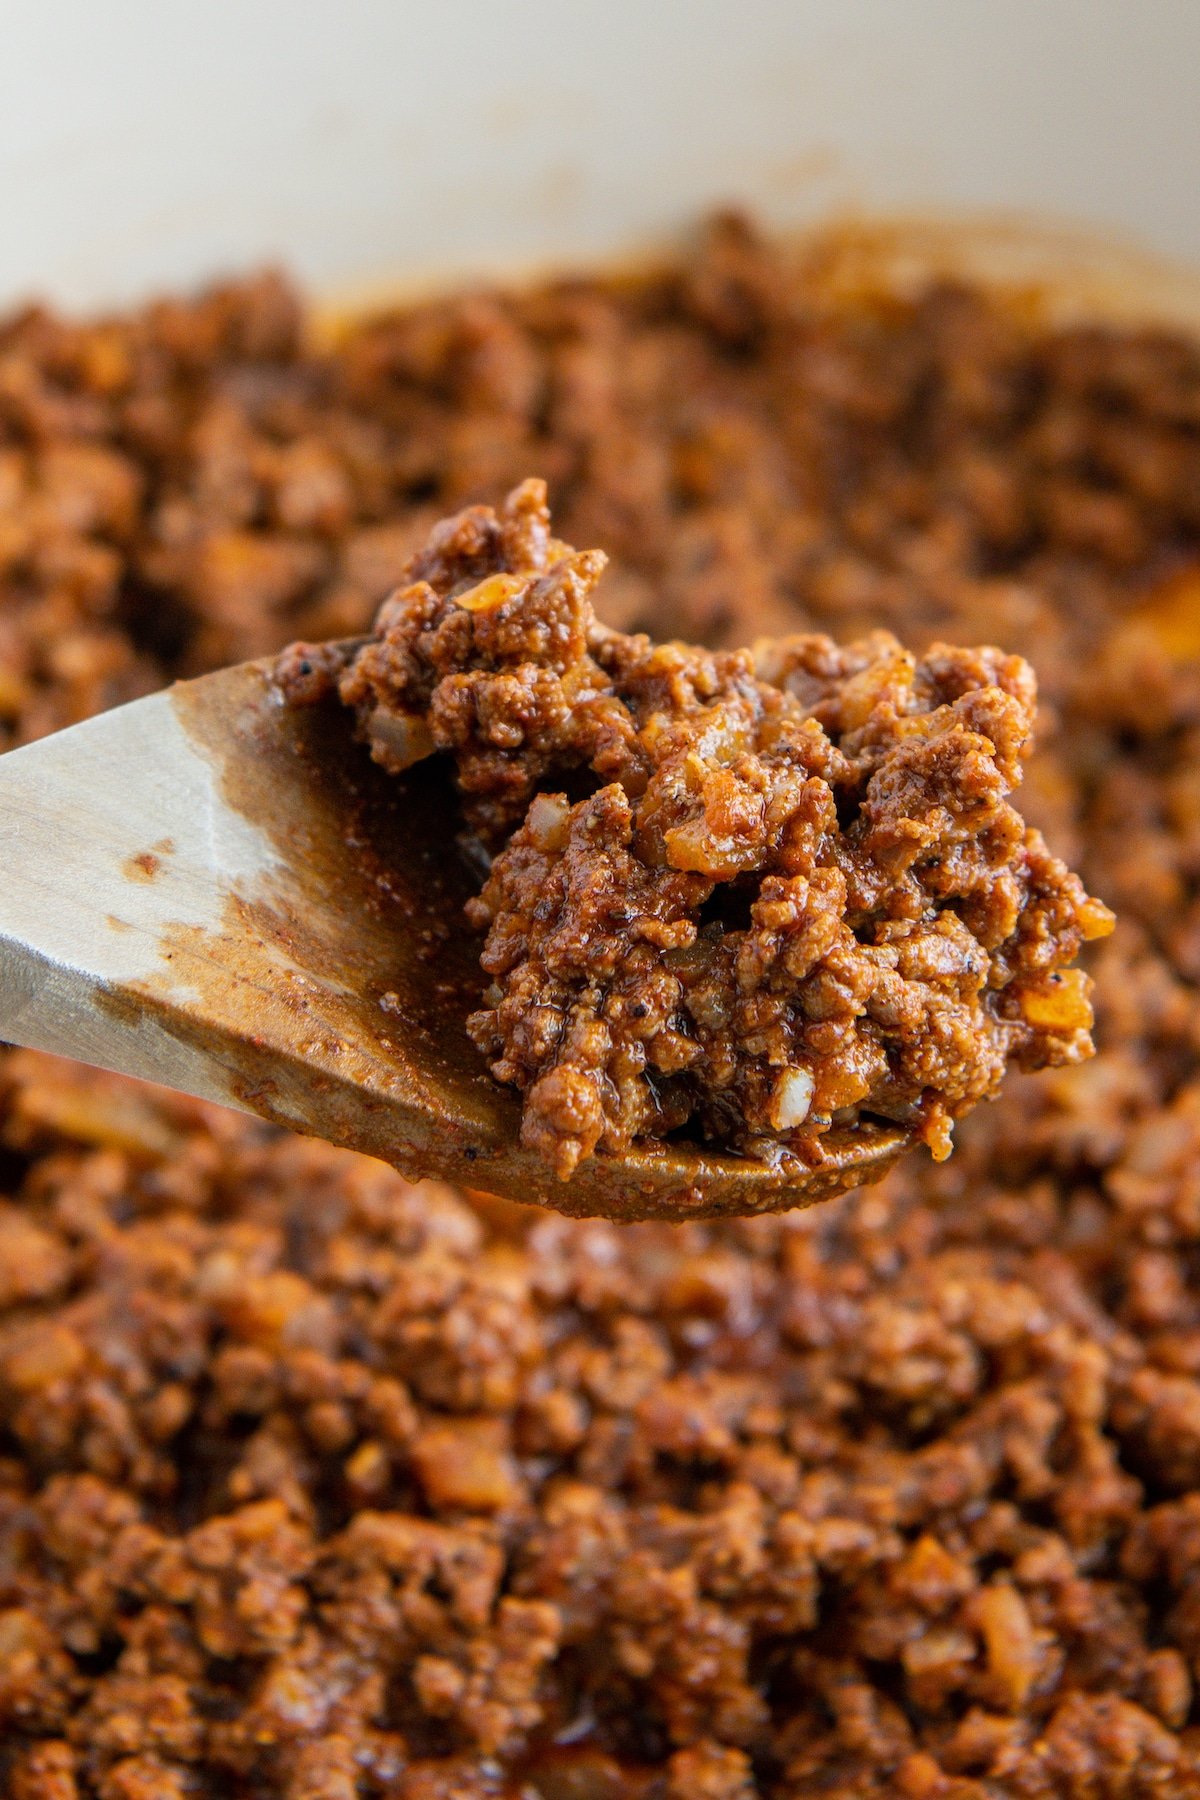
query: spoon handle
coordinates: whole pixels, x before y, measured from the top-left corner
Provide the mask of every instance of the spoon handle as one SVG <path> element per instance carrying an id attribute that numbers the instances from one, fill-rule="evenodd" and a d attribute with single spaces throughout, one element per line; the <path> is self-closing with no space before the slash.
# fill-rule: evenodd
<path id="1" fill-rule="evenodd" d="M 231 878 L 262 866 L 262 849 L 248 826 L 221 803 L 212 766 L 193 748 L 165 691 L 131 703 L 0 757 L 0 1036 L 8 1042 L 64 1055 L 244 1108 L 246 1102 L 231 1090 L 227 1070 L 209 1053 L 172 1032 L 138 1002 L 139 985 L 163 975 L 162 939 L 169 925 L 187 921 L 204 928 L 215 923 Z M 177 1000 L 186 1009 L 186 988 L 180 985 Z"/>

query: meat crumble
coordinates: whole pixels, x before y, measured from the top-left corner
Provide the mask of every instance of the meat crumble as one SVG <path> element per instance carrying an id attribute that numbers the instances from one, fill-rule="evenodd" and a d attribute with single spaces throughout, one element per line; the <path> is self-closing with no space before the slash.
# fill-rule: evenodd
<path id="1" fill-rule="evenodd" d="M 274 276 L 84 324 L 31 308 L 0 322 L 0 745 L 22 742 L 185 673 L 363 631 L 439 518 L 542 475 L 564 537 L 613 555 L 595 600 L 609 627 L 726 648 L 795 631 L 1001 645 L 1036 661 L 1041 699 L 1021 809 L 1119 915 L 1114 934 L 1082 953 L 1095 982 L 1097 1056 L 1081 1066 L 1015 1075 L 957 1128 L 952 1159 L 906 1158 L 881 1185 L 798 1214 L 670 1227 L 572 1220 L 427 1183 L 250 1119 L 24 1052 L 0 1053 L 0 1794 L 15 1800 L 1186 1800 L 1200 1788 L 1200 346 L 1181 332 L 1048 319 L 960 284 L 904 295 L 833 281 L 837 269 L 726 219 L 661 270 L 443 297 L 352 324 L 333 345 L 314 343 L 296 296 Z"/>
<path id="2" fill-rule="evenodd" d="M 497 511 L 480 505 L 440 524 L 379 613 L 373 638 L 341 669 L 339 652 L 296 644 L 278 664 L 284 694 L 309 702 L 334 683 L 378 762 L 399 773 L 430 748 L 453 754 L 468 827 L 495 860 L 467 918 L 487 933 L 481 964 L 493 982 L 467 1028 L 498 1079 L 524 1093 L 521 1139 L 566 1178 L 598 1148 L 618 1156 L 637 1138 L 691 1129 L 752 1154 L 810 1150 L 829 1125 L 853 1126 L 863 1113 L 901 1123 L 946 1157 L 952 1121 L 996 1091 L 1010 1061 L 1027 1070 L 1077 1061 L 1092 1053 L 1087 976 L 1069 966 L 1084 940 L 1107 935 L 1113 921 L 1008 803 L 1034 730 L 1034 674 L 1021 657 L 934 644 L 920 661 L 884 631 L 843 649 L 818 634 L 761 642 L 755 651 L 715 653 L 600 626 L 591 599 L 608 559 L 553 539 L 544 483 L 527 479 Z M 562 784 L 592 789 L 572 802 Z"/>

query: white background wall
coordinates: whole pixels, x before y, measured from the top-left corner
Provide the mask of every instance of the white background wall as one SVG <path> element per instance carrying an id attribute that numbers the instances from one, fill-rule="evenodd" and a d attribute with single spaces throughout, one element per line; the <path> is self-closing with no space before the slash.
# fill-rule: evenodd
<path id="1" fill-rule="evenodd" d="M 1033 208 L 1120 230 L 1200 263 L 1200 0 L 508 0 L 0 0 L 0 299 L 42 292 L 72 304 L 113 300 L 277 256 L 322 289 L 403 272 L 443 271 L 599 252 L 655 237 L 720 197 L 748 197 L 781 222 L 851 207 Z"/>

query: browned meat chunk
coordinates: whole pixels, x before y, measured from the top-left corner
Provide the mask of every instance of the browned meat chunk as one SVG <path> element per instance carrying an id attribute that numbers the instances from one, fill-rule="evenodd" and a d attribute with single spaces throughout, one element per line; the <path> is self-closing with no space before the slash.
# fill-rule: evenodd
<path id="1" fill-rule="evenodd" d="M 477 506 L 438 526 L 377 618 L 375 637 L 343 668 L 318 648 L 295 646 L 279 664 L 284 691 L 308 701 L 334 682 L 378 761 L 397 771 L 435 747 L 454 755 L 467 824 L 495 856 L 469 920 L 488 933 L 481 962 L 493 981 L 468 1028 L 498 1078 L 525 1093 L 521 1139 L 568 1178 L 581 1158 L 686 1127 L 753 1154 L 812 1146 L 824 1131 L 868 1113 L 906 1124 L 944 1157 L 953 1120 L 996 1091 L 1010 1062 L 1031 1070 L 1091 1055 L 1088 978 L 1070 966 L 1083 940 L 1107 934 L 1113 921 L 1009 804 L 1035 722 L 1034 674 L 1020 657 L 935 645 L 919 660 L 883 631 L 841 650 L 827 637 L 801 635 L 723 654 L 616 632 L 598 624 L 590 599 L 607 561 L 599 551 L 578 552 L 552 537 L 543 483 L 528 480 L 497 511 Z"/>

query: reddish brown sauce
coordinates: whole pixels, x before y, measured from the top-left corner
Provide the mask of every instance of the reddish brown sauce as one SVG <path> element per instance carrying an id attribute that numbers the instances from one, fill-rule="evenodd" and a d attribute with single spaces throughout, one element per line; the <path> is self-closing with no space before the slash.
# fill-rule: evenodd
<path id="1" fill-rule="evenodd" d="M 162 870 L 162 858 L 152 850 L 133 854 L 124 861 L 123 870 L 128 879 L 141 882 L 153 882 Z"/>

